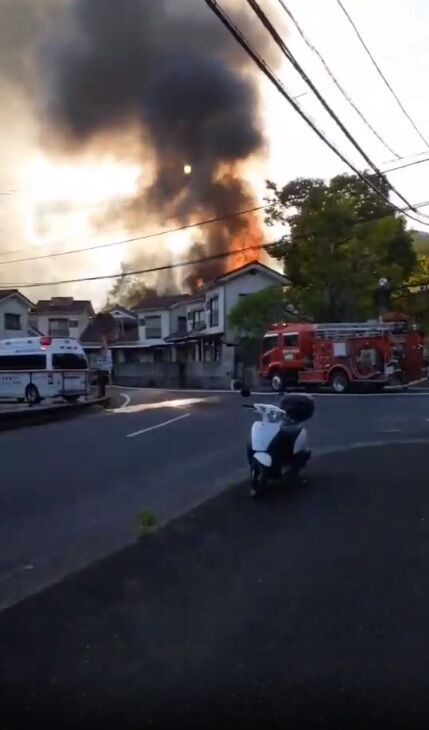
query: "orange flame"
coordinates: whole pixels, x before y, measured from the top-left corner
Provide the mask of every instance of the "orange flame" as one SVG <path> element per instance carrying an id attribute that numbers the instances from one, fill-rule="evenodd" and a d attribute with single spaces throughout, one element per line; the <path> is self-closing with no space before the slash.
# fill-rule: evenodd
<path id="1" fill-rule="evenodd" d="M 264 242 L 264 238 L 259 219 L 255 214 L 248 218 L 248 225 L 232 238 L 230 247 L 231 253 L 225 260 L 225 272 L 239 268 L 249 263 L 256 261 L 263 262 L 266 256 L 264 248 L 258 248 Z"/>

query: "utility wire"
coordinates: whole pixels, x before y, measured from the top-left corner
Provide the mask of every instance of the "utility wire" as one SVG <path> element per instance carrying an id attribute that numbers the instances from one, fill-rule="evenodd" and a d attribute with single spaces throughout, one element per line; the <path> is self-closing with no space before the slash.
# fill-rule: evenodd
<path id="1" fill-rule="evenodd" d="M 344 6 L 341 0 L 337 0 L 337 3 L 346 17 L 360 42 L 383 81 L 396 101 L 401 110 L 423 142 L 429 149 L 429 143 L 408 112 L 403 105 L 401 101 L 384 74 L 364 40 L 356 25 L 348 12 Z"/>
<path id="2" fill-rule="evenodd" d="M 396 171 L 413 166 L 419 164 L 424 163 L 429 161 L 429 157 L 427 157 L 427 158 L 411 162 L 398 166 L 394 167 L 384 171 L 386 173 L 390 173 Z"/>
<path id="3" fill-rule="evenodd" d="M 347 138 L 362 156 L 378 177 L 382 178 L 383 174 L 376 164 L 369 157 L 325 99 L 311 80 L 290 50 L 275 27 L 261 8 L 257 0 L 247 0 L 248 5 L 252 8 L 268 32 L 292 65 L 316 96 L 319 101 Z M 391 189 L 409 208 L 413 209 L 408 200 L 397 190 L 389 183 Z"/>
<path id="4" fill-rule="evenodd" d="M 194 228 L 218 222 L 265 209 L 270 206 L 268 205 L 262 205 L 212 218 L 203 220 L 190 224 L 186 224 L 176 227 L 168 229 L 162 229 L 159 231 L 121 240 L 70 250 L 6 261 L 0 261 L 0 266 L 10 264 L 33 261 L 74 254 L 115 246 L 131 243 Z M 8 252 L 6 255 L 14 252 Z"/>
<path id="5" fill-rule="evenodd" d="M 268 250 L 286 240 L 285 236 L 276 241 L 264 244 L 257 244 L 229 251 L 211 255 L 188 261 L 174 263 L 140 270 L 136 270 L 112 274 L 78 278 L 66 280 L 46 282 L 24 283 L 16 283 L 5 282 L 0 284 L 3 287 L 28 288 L 36 287 L 61 285 L 73 283 L 80 283 L 90 281 L 97 281 L 111 279 L 127 278 L 143 274 L 152 273 L 198 264 L 229 257 L 246 251 L 255 250 Z M 326 231 L 313 231 L 308 233 L 296 234 L 293 237 L 294 240 L 306 239 L 320 235 L 326 235 Z M 376 218 L 372 217 L 356 221 L 355 225 L 360 225 L 367 222 L 375 222 L 391 216 L 387 214 Z M 417 208 L 429 205 L 429 200 L 418 204 Z"/>
<path id="6" fill-rule="evenodd" d="M 417 222 L 421 225 L 426 225 L 425 222 L 420 220 L 391 202 L 385 195 L 342 154 L 294 100 L 286 90 L 282 82 L 276 75 L 267 63 L 249 42 L 216 0 L 204 0 L 211 10 L 215 13 L 222 23 L 256 64 L 294 109 L 305 121 L 315 133 L 336 155 L 349 168 L 369 187 L 382 199 L 394 209 L 398 212 L 403 212 L 409 219 Z"/>
<path id="7" fill-rule="evenodd" d="M 265 244 L 257 244 L 233 250 L 199 258 L 188 261 L 172 263 L 160 266 L 126 272 L 105 275 L 101 275 L 64 280 L 52 282 L 46 282 L 3 284 L 0 286 L 13 286 L 17 288 L 27 288 L 49 286 L 104 280 L 111 279 L 126 278 L 137 275 L 159 272 L 187 266 L 191 266 L 209 261 L 225 258 L 247 251 L 254 250 L 268 249 L 278 244 L 279 240 L 274 242 Z"/>
<path id="8" fill-rule="evenodd" d="M 372 125 L 364 115 L 351 97 L 340 83 L 332 70 L 320 52 L 308 38 L 305 34 L 302 28 L 293 14 L 283 0 L 277 0 L 287 15 L 294 24 L 300 35 L 308 47 L 319 59 L 329 76 L 344 98 L 354 110 L 367 127 L 385 148 L 397 159 L 402 159 L 402 156 L 393 150 Z"/>

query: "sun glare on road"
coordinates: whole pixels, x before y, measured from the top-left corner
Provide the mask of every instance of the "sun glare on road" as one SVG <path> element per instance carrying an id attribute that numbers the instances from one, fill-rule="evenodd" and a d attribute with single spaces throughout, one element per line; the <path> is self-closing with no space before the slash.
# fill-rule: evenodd
<path id="1" fill-rule="evenodd" d="M 187 399 L 177 399 L 166 401 L 161 401 L 154 403 L 148 403 L 132 405 L 126 405 L 112 410 L 109 412 L 118 413 L 133 413 L 162 408 L 180 408 L 189 406 L 204 402 L 211 399 L 203 398 L 191 398 Z"/>

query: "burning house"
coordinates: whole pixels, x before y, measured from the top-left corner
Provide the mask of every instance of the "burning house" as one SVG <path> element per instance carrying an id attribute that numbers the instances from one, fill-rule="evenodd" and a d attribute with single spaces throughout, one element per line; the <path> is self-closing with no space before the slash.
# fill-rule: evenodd
<path id="1" fill-rule="evenodd" d="M 268 287 L 285 285 L 286 280 L 283 275 L 258 262 L 254 261 L 225 273 L 206 283 L 192 294 L 185 294 L 161 296 L 148 295 L 130 311 L 115 307 L 107 314 L 99 315 L 90 323 L 80 340 L 95 367 L 102 351 L 110 350 L 109 360 L 113 363 L 113 375 L 116 382 L 125 385 L 168 387 L 229 387 L 231 381 L 240 375 L 236 347 L 236 334 L 229 325 L 229 313 L 236 303 L 243 297 Z"/>

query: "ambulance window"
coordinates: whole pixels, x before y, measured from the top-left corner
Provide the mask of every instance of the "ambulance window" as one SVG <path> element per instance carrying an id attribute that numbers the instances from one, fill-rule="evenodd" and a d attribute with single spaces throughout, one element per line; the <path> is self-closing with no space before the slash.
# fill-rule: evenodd
<path id="1" fill-rule="evenodd" d="M 298 347 L 298 334 L 287 334 L 283 336 L 284 346 L 285 347 Z"/>
<path id="2" fill-rule="evenodd" d="M 270 335 L 265 337 L 264 336 L 263 345 L 263 352 L 267 352 L 273 349 L 277 346 L 278 342 L 278 335 Z"/>

